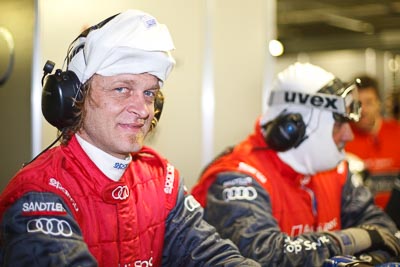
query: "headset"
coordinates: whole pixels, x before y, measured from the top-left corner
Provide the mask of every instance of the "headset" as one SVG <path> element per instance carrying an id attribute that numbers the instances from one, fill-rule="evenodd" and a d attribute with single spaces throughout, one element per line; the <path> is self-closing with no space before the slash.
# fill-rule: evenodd
<path id="1" fill-rule="evenodd" d="M 268 147 L 274 150 L 279 152 L 283 152 L 289 150 L 289 149 L 298 147 L 307 137 L 305 136 L 306 130 L 306 126 L 300 113 L 288 113 L 282 112 L 278 117 L 273 120 L 268 122 L 261 127 L 264 129 L 264 137 Z"/>
<path id="2" fill-rule="evenodd" d="M 55 64 L 55 63 L 49 60 L 45 64 L 43 69 L 44 73 L 42 80 L 42 84 L 43 88 L 42 93 L 42 102 L 41 107 L 43 115 L 47 121 L 61 131 L 67 127 L 72 126 L 78 118 L 75 103 L 82 100 L 82 85 L 77 76 L 74 72 L 69 70 L 65 71 L 58 69 L 52 74 Z M 152 122 L 152 126 L 154 129 L 160 118 L 164 103 L 164 97 L 160 91 L 156 95 L 154 104 L 155 108 L 154 118 Z M 93 30 L 100 28 L 120 13 L 118 13 L 85 30 L 71 43 L 70 47 L 78 38 L 85 37 Z M 67 62 L 67 66 L 72 58 L 82 49 L 84 48 L 84 44 L 83 44 L 72 49 L 69 49 L 66 58 Z M 43 86 L 44 79 L 47 78 Z"/>

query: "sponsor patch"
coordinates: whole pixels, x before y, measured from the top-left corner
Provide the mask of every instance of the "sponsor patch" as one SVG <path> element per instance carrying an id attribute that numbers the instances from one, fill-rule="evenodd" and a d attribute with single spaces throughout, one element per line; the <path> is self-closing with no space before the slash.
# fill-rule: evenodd
<path id="1" fill-rule="evenodd" d="M 326 243 L 330 243 L 329 237 L 325 236 L 321 236 L 315 241 L 307 240 L 300 238 L 295 239 L 297 240 L 291 240 L 288 236 L 285 240 L 284 249 L 284 253 L 291 253 L 297 254 L 303 251 L 303 250 L 307 251 L 312 250 L 316 250 L 320 247 L 324 245 Z"/>
<path id="2" fill-rule="evenodd" d="M 267 178 L 260 172 L 255 168 L 243 162 L 240 162 L 238 166 L 238 170 L 241 171 L 248 172 L 256 177 L 260 182 L 265 183 L 267 182 Z"/>
<path id="3" fill-rule="evenodd" d="M 48 202 L 32 201 L 30 202 L 24 202 L 22 205 L 22 215 L 25 216 L 42 216 L 46 215 L 49 216 L 66 215 L 66 211 L 61 203 L 53 202 Z"/>
<path id="4" fill-rule="evenodd" d="M 50 178 L 49 181 L 49 185 L 50 185 L 61 191 L 70 201 L 72 205 L 76 211 L 79 211 L 78 205 L 77 204 L 70 194 L 68 190 L 65 189 L 59 181 L 54 178 Z"/>
<path id="5" fill-rule="evenodd" d="M 252 183 L 253 179 L 251 177 L 247 176 L 248 177 L 243 177 L 237 178 L 224 182 L 223 183 L 223 187 L 238 186 L 245 186 L 252 185 Z"/>
<path id="6" fill-rule="evenodd" d="M 352 243 L 351 239 L 348 235 L 341 233 L 339 233 L 339 236 L 344 246 L 348 246 L 353 244 Z"/>
<path id="7" fill-rule="evenodd" d="M 73 233 L 72 228 L 69 223 L 65 220 L 60 219 L 56 218 L 40 217 L 41 218 L 36 218 L 28 221 L 27 224 L 27 232 L 30 233 L 42 233 L 47 235 L 58 236 L 70 237 Z"/>
<path id="8" fill-rule="evenodd" d="M 142 20 L 146 28 L 150 28 L 157 25 L 157 22 L 155 18 L 151 16 L 145 15 L 143 17 L 142 15 Z"/>
<path id="9" fill-rule="evenodd" d="M 108 185 L 107 185 L 103 191 L 102 195 L 105 202 L 115 204 L 115 203 L 119 203 L 125 201 L 129 198 L 130 194 L 130 191 L 128 186 L 124 183 L 112 183 Z"/>
<path id="10" fill-rule="evenodd" d="M 173 166 L 169 164 L 167 164 L 167 171 L 165 183 L 164 188 L 164 192 L 167 194 L 171 194 L 174 186 L 175 172 L 175 170 Z"/>
<path id="11" fill-rule="evenodd" d="M 127 185 L 122 185 L 124 186 L 117 186 L 113 191 L 112 189 L 111 195 L 113 199 L 118 200 L 124 200 L 128 198 L 130 194 L 129 190 Z"/>
<path id="12" fill-rule="evenodd" d="M 269 103 L 270 106 L 274 105 L 289 104 L 305 105 L 306 106 L 330 111 L 335 112 L 341 114 L 345 114 L 346 112 L 345 102 L 343 98 L 339 96 L 334 95 L 322 94 L 309 94 L 301 92 L 287 91 L 272 91 Z"/>
<path id="13" fill-rule="evenodd" d="M 117 162 L 115 162 L 113 166 L 114 169 L 123 170 L 127 168 L 128 166 L 128 164 Z"/>
<path id="14" fill-rule="evenodd" d="M 297 236 L 305 233 L 314 232 L 331 231 L 336 229 L 338 225 L 338 220 L 336 217 L 331 220 L 327 222 L 320 222 L 316 227 L 312 225 L 305 224 L 301 224 L 292 226 L 290 235 L 293 236 Z"/>
<path id="15" fill-rule="evenodd" d="M 224 188 L 223 193 L 222 191 L 222 196 L 225 201 L 242 200 L 247 200 L 251 201 L 257 198 L 257 192 L 255 188 L 251 186 L 234 186 L 232 187 Z"/>
<path id="16" fill-rule="evenodd" d="M 149 257 L 151 258 L 148 260 L 138 260 L 134 262 L 134 267 L 152 267 L 153 265 L 153 257 Z M 130 265 L 130 264 L 128 265 L 124 265 L 124 267 L 129 267 Z"/>

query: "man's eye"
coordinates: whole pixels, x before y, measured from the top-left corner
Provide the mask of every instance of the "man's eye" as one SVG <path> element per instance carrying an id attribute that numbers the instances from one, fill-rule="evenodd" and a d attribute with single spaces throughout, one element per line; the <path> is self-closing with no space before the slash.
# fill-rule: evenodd
<path id="1" fill-rule="evenodd" d="M 155 98 L 156 94 L 156 92 L 154 91 L 146 91 L 144 92 L 145 96 L 152 98 Z"/>
<path id="2" fill-rule="evenodd" d="M 123 93 L 127 91 L 127 88 L 123 87 L 121 87 L 113 89 L 117 92 Z"/>

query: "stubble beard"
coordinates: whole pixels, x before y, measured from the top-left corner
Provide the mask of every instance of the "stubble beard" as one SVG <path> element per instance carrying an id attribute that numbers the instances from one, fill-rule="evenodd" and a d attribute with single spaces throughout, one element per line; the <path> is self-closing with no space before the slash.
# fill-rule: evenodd
<path id="1" fill-rule="evenodd" d="M 131 152 L 136 152 L 140 151 L 144 144 L 145 136 L 146 136 L 141 130 L 140 132 L 132 137 L 130 142 L 133 146 L 133 151 Z"/>

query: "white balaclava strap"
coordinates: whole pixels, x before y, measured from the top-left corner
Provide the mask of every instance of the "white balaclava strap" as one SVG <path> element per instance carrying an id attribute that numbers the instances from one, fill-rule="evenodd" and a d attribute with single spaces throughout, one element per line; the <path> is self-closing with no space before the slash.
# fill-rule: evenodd
<path id="1" fill-rule="evenodd" d="M 85 82 L 95 73 L 105 76 L 111 76 L 121 74 L 134 74 L 149 73 L 159 78 L 161 87 L 174 66 L 175 62 L 169 52 L 175 48 L 169 32 L 166 26 L 158 23 L 156 19 L 152 16 L 139 10 L 127 10 L 114 17 L 100 28 L 91 30 L 87 36 L 78 38 L 72 45 L 71 53 L 69 53 L 70 61 L 68 65 L 68 69 L 74 72 L 78 77 L 81 83 Z"/>
<path id="2" fill-rule="evenodd" d="M 333 139 L 332 133 L 334 124 L 334 119 L 331 111 L 298 104 L 291 104 L 284 103 L 277 105 L 268 106 L 260 121 L 261 126 L 265 124 L 283 113 L 300 113 L 306 126 L 305 140 L 297 147 L 288 150 L 284 152 L 278 152 L 278 157 L 284 162 L 290 166 L 297 172 L 306 175 L 312 175 L 319 172 L 335 168 L 338 164 L 345 156 L 344 151 L 339 151 Z M 315 94 L 324 86 L 335 78 L 334 75 L 326 71 L 321 68 L 308 63 L 296 63 L 279 73 L 275 82 L 274 91 L 282 90 L 287 91 L 301 92 L 309 94 Z"/>

